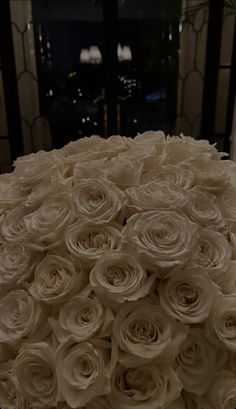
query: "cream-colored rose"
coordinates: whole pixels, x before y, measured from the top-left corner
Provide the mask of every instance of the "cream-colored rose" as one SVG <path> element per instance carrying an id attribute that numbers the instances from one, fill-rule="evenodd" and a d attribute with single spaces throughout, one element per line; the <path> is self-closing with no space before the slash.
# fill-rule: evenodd
<path id="1" fill-rule="evenodd" d="M 128 159 L 123 159 L 118 156 L 113 158 L 109 161 L 105 162 L 104 167 L 103 165 L 104 171 L 104 177 L 105 177 L 121 189 L 123 190 L 134 185 L 139 185 L 140 181 L 143 165 L 141 161 L 134 161 L 130 162 Z"/>
<path id="2" fill-rule="evenodd" d="M 51 305 L 63 303 L 70 299 L 74 294 L 79 292 L 88 282 L 88 275 L 75 265 L 70 255 L 62 252 L 61 254 L 47 254 L 36 268 L 35 274 L 35 278 L 30 288 L 30 291 L 34 298 L 47 304 L 51 304 Z"/>
<path id="3" fill-rule="evenodd" d="M 2 237 L 7 241 L 20 242 L 26 242 L 28 235 L 26 228 L 24 217 L 29 214 L 29 209 L 22 205 L 11 210 L 5 214 L 1 224 L 0 226 L 1 232 Z"/>
<path id="4" fill-rule="evenodd" d="M 222 213 L 222 214 L 226 221 L 230 229 L 230 230 L 235 231 L 236 229 L 236 187 L 233 187 L 229 186 L 222 190 L 222 192 L 218 195 L 217 199 L 217 203 Z"/>
<path id="5" fill-rule="evenodd" d="M 9 209 L 14 208 L 19 205 L 24 199 L 24 192 L 22 192 L 20 183 L 19 182 L 18 178 L 15 177 L 13 173 L 7 173 L 9 174 L 4 174 L 0 175 L 0 208 L 3 209 Z"/>
<path id="6" fill-rule="evenodd" d="M 179 215 L 173 211 L 150 211 L 133 215 L 128 220 L 122 235 L 123 248 L 132 246 L 136 252 L 137 256 L 142 261 L 143 265 L 150 266 L 154 269 L 159 268 L 169 269 L 178 266 L 183 266 L 190 259 L 192 251 L 196 244 L 196 234 L 197 226 L 188 220 L 186 217 Z"/>
<path id="7" fill-rule="evenodd" d="M 47 198 L 37 210 L 24 217 L 25 228 L 28 235 L 28 240 L 29 246 L 38 250 L 46 250 L 57 246 L 62 242 L 67 226 L 73 223 L 75 218 L 75 210 L 73 201 L 71 195 L 67 193 L 58 193 Z"/>
<path id="8" fill-rule="evenodd" d="M 20 351 L 15 360 L 13 366 L 13 372 L 27 399 L 36 407 L 44 409 L 49 407 L 53 407 L 56 405 L 58 398 L 57 379 L 56 374 L 55 363 L 52 351 L 49 345 L 43 341 L 38 343 L 30 344 L 25 344 Z"/>
<path id="9" fill-rule="evenodd" d="M 86 340 L 96 335 L 99 336 L 109 336 L 111 332 L 111 328 L 114 318 L 112 311 L 109 308 L 105 308 L 96 298 L 76 295 L 63 306 L 60 309 L 59 315 L 57 320 L 53 318 L 49 318 L 49 322 L 53 329 L 56 336 L 61 343 L 68 341 L 81 342 Z"/>
<path id="10" fill-rule="evenodd" d="M 23 341 L 24 339 L 33 337 L 41 340 L 48 330 L 47 326 L 44 323 L 43 311 L 39 303 L 33 299 L 33 297 L 26 290 L 20 289 L 11 291 L 4 297 L 0 301 L 0 342 L 8 343 L 13 345 Z"/>
<path id="11" fill-rule="evenodd" d="M 226 348 L 230 349 L 231 351 L 236 352 L 236 293 L 232 294 L 220 294 L 217 299 L 214 303 L 214 307 L 207 323 L 206 326 L 208 337 L 213 337 L 213 340 L 220 342 L 220 345 L 224 344 Z"/>
<path id="12" fill-rule="evenodd" d="M 123 220 L 122 212 L 126 203 L 126 198 L 124 193 L 112 183 L 103 179 L 87 179 L 83 180 L 80 180 L 73 190 L 73 197 L 78 213 L 78 218 L 96 222 L 107 223 L 112 220 L 121 218 L 121 224 Z"/>
<path id="13" fill-rule="evenodd" d="M 220 210 L 217 206 L 215 202 L 215 196 L 208 193 L 204 193 L 197 189 L 193 189 L 188 193 L 189 200 L 186 204 L 184 209 L 189 218 L 194 222 L 206 228 L 211 229 L 217 230 L 224 233 L 226 230 L 226 225 Z"/>
<path id="14" fill-rule="evenodd" d="M 188 268 L 178 271 L 174 271 L 165 279 L 160 282 L 158 288 L 158 292 L 161 305 L 170 317 L 174 318 L 185 324 L 195 324 L 204 321 L 209 315 L 213 302 L 217 293 L 217 289 L 203 269 L 199 268 Z"/>
<path id="15" fill-rule="evenodd" d="M 232 275 L 230 269 L 230 263 L 232 251 L 230 245 L 225 236 L 213 230 L 203 229 L 198 230 L 198 242 L 195 250 L 191 259 L 190 264 L 195 267 L 201 267 L 205 269 L 215 283 L 221 287 L 223 292 L 227 286 L 227 282 L 231 282 L 230 277 Z"/>
<path id="16" fill-rule="evenodd" d="M 209 144 L 208 140 L 203 140 L 199 141 L 189 136 L 185 136 L 181 133 L 180 137 L 174 136 L 171 137 L 169 136 L 166 137 L 166 142 L 163 154 L 165 164 L 178 164 L 191 160 L 195 160 L 197 164 L 202 158 L 209 160 L 210 158 L 214 158 L 218 159 L 221 155 L 219 154 L 214 146 Z"/>
<path id="17" fill-rule="evenodd" d="M 155 274 L 148 276 L 146 272 L 134 257 L 118 250 L 105 253 L 104 256 L 99 258 L 90 273 L 90 282 L 93 289 L 102 302 L 105 300 L 110 303 L 112 307 L 126 301 L 135 301 L 140 298 L 147 296 L 150 290 L 152 285 L 156 278 Z"/>
<path id="18" fill-rule="evenodd" d="M 130 409 L 134 408 L 141 409 L 160 409 L 165 407 L 177 398 L 180 394 L 182 387 L 181 383 L 172 367 L 167 365 L 159 366 L 149 364 L 151 365 L 130 368 L 119 365 L 118 364 L 112 376 L 112 392 L 108 397 L 111 407 L 115 409 Z"/>
<path id="19" fill-rule="evenodd" d="M 186 337 L 187 328 L 180 324 L 173 322 L 159 305 L 150 304 L 147 302 L 140 301 L 133 303 L 129 303 L 125 305 L 119 310 L 113 325 L 113 334 L 121 350 L 125 352 L 120 354 L 120 361 L 126 366 L 133 366 L 141 363 L 146 364 L 152 359 L 159 357 L 164 361 L 168 361 L 172 360 L 180 345 Z"/>
<path id="20" fill-rule="evenodd" d="M 138 186 L 134 186 L 125 190 L 128 198 L 128 202 L 127 206 L 130 213 L 133 214 L 137 212 L 145 211 L 150 210 L 176 210 L 181 207 L 186 203 L 188 199 L 186 195 L 183 190 L 177 189 L 172 185 L 161 182 L 152 181 L 144 185 Z"/>
<path id="21" fill-rule="evenodd" d="M 0 285 L 9 286 L 13 286 L 19 284 L 21 284 L 29 279 L 41 258 L 41 254 L 37 252 L 30 249 L 25 245 L 18 242 L 9 242 L 3 244 L 0 248 Z"/>
<path id="22" fill-rule="evenodd" d="M 206 392 L 214 376 L 217 369 L 216 363 L 217 359 L 217 348 L 207 340 L 205 331 L 199 328 L 191 328 L 186 339 L 180 347 L 176 360 L 179 369 L 178 374 L 185 390 L 196 394 L 201 395 Z"/>
<path id="23" fill-rule="evenodd" d="M 63 150 L 66 157 L 69 157 L 78 154 L 85 154 L 91 151 L 95 151 L 94 152 L 102 150 L 104 148 L 104 144 L 105 140 L 99 136 L 97 135 L 91 135 L 90 137 L 86 137 L 76 140 L 78 141 L 73 141 L 64 146 Z"/>
<path id="24" fill-rule="evenodd" d="M 204 397 L 207 402 L 211 405 L 213 409 L 235 409 L 236 405 L 236 379 L 235 374 L 229 371 L 219 371 L 216 375 Z"/>
<path id="25" fill-rule="evenodd" d="M 155 181 L 158 183 L 165 183 L 169 185 L 174 186 L 177 191 L 177 189 L 184 190 L 189 190 L 193 185 L 194 176 L 190 169 L 185 169 L 177 165 L 173 165 L 169 164 L 169 165 L 160 166 L 152 169 L 142 180 L 143 183 L 147 183 L 151 181 Z"/>
<path id="26" fill-rule="evenodd" d="M 207 191 L 212 193 L 216 193 L 222 190 L 229 182 L 232 174 L 230 167 L 226 161 L 222 161 L 216 160 L 202 156 L 201 158 L 189 158 L 184 166 L 189 169 L 194 173 L 195 185 L 203 189 L 201 190 Z"/>
<path id="27" fill-rule="evenodd" d="M 24 398 L 23 394 L 12 372 L 12 365 L 13 361 L 8 361 L 1 364 L 0 367 L 0 404 L 2 409 L 26 409 L 26 402 Z"/>
<path id="28" fill-rule="evenodd" d="M 207 272 L 211 274 L 211 278 L 214 278 L 214 274 L 220 271 L 222 272 L 226 271 L 229 265 L 231 258 L 231 248 L 225 236 L 213 230 L 202 229 L 198 231 L 198 240 L 197 244 L 196 251 L 193 255 L 191 261 L 192 265 L 196 266 L 200 266 L 207 270 Z"/>
<path id="29" fill-rule="evenodd" d="M 120 249 L 121 245 L 121 235 L 119 230 L 111 225 L 104 225 L 103 223 L 87 222 L 74 224 L 66 233 L 65 238 L 65 243 L 68 250 L 72 255 L 82 263 L 89 266 L 93 266 L 99 257 L 103 255 L 107 251 Z"/>
<path id="30" fill-rule="evenodd" d="M 35 183 L 32 187 L 30 192 L 25 198 L 23 204 L 27 207 L 34 209 L 39 208 L 47 197 L 61 192 L 70 192 L 72 188 L 72 178 L 65 178 L 58 170 L 54 175 L 48 176 L 40 181 L 39 183 Z"/>
<path id="31" fill-rule="evenodd" d="M 84 406 L 93 398 L 97 396 L 108 394 L 111 388 L 110 383 L 111 368 L 115 364 L 112 362 L 113 358 L 111 351 L 111 345 L 105 341 L 101 341 L 98 345 L 87 342 L 78 343 L 70 342 L 70 341 L 60 345 L 56 353 L 58 385 L 61 394 L 71 408 L 75 408 Z"/>
<path id="32" fill-rule="evenodd" d="M 49 152 L 41 151 L 17 158 L 17 159 L 14 163 L 15 169 L 13 174 L 21 183 L 22 187 L 25 191 L 29 191 L 32 187 L 46 177 L 49 177 L 54 174 L 59 170 L 63 171 L 63 163 L 64 155 L 63 150 L 54 150 Z"/>

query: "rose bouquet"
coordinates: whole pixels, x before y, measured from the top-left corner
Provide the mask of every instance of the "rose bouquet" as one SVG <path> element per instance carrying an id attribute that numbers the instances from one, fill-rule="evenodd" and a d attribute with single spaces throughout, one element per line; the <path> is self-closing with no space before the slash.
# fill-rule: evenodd
<path id="1" fill-rule="evenodd" d="M 2 409 L 79 409 L 234 409 L 236 405 L 236 164 L 228 160 L 220 160 L 224 155 L 206 141 L 197 141 L 190 137 L 167 137 L 161 132 L 148 132 L 131 139 L 114 135 L 106 140 L 96 136 L 69 143 L 63 149 L 37 153 L 18 158 L 14 164 L 14 172 L 0 176 L 0 405 Z"/>

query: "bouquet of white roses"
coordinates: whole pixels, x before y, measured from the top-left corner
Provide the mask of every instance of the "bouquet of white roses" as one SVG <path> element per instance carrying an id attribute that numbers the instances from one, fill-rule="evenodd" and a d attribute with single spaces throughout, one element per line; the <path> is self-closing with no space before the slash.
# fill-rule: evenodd
<path id="1" fill-rule="evenodd" d="M 167 137 L 161 132 L 147 132 L 132 139 L 115 135 L 106 140 L 95 136 L 70 143 L 60 150 L 44 151 L 18 158 L 14 164 L 14 172 L 0 176 L 0 405 L 2 409 L 79 409 L 235 409 L 236 402 L 236 164 L 228 160 L 221 160 L 222 154 L 206 141 L 197 141 L 190 137 Z"/>

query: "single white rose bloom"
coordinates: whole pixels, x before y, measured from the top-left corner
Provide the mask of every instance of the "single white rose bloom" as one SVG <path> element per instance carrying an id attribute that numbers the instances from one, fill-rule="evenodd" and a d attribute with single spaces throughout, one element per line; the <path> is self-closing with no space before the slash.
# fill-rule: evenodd
<path id="1" fill-rule="evenodd" d="M 169 165 L 160 166 L 155 168 L 155 167 L 142 179 L 142 183 L 147 183 L 151 181 L 155 181 L 158 183 L 165 183 L 168 185 L 174 186 L 177 191 L 177 189 L 184 190 L 189 190 L 193 186 L 194 176 L 190 169 L 185 169 L 177 165 L 173 165 L 169 164 Z"/>
<path id="2" fill-rule="evenodd" d="M 18 178 L 15 177 L 13 173 L 9 173 L 5 174 L 1 174 L 0 177 L 0 208 L 5 210 L 9 209 L 14 208 L 20 205 L 24 199 L 25 196 L 21 189 L 21 186 L 19 182 Z"/>
<path id="3" fill-rule="evenodd" d="M 12 372 L 12 365 L 13 361 L 8 361 L 0 364 L 0 404 L 2 409 L 26 409 L 26 402 L 23 394 Z"/>
<path id="4" fill-rule="evenodd" d="M 213 340 L 220 342 L 219 346 L 220 345 L 224 344 L 226 348 L 236 353 L 236 293 L 232 294 L 222 294 L 218 296 L 214 304 L 214 309 L 213 309 L 206 326 L 206 330 L 209 337 L 213 337 Z"/>
<path id="5" fill-rule="evenodd" d="M 49 321 L 53 329 L 56 336 L 61 343 L 68 341 L 81 342 L 86 340 L 96 335 L 99 336 L 109 336 L 111 332 L 111 328 L 114 318 L 112 311 L 110 309 L 106 308 L 95 298 L 77 295 L 72 298 L 63 306 L 60 309 L 59 315 L 57 320 L 53 318 L 49 318 Z"/>
<path id="6" fill-rule="evenodd" d="M 220 193 L 217 198 L 217 203 L 222 213 L 222 214 L 226 221 L 231 231 L 231 228 L 234 232 L 236 229 L 236 188 L 229 185 L 228 186 L 228 187 L 223 189 Z"/>
<path id="7" fill-rule="evenodd" d="M 130 162 L 129 160 L 120 158 L 121 157 L 115 157 L 109 161 L 104 163 L 104 176 L 110 181 L 120 188 L 121 190 L 125 190 L 125 189 L 134 185 L 138 185 L 140 182 L 143 165 L 141 161 L 136 161 Z"/>
<path id="8" fill-rule="evenodd" d="M 200 266 L 207 270 L 208 273 L 210 273 L 211 277 L 214 277 L 214 273 L 219 271 L 223 272 L 228 268 L 231 258 L 232 251 L 230 246 L 225 236 L 220 233 L 213 230 L 203 229 L 198 230 L 198 240 L 196 250 L 191 260 L 192 265 L 196 266 Z"/>
<path id="9" fill-rule="evenodd" d="M 121 308 L 118 312 L 113 325 L 113 333 L 119 347 L 125 354 L 121 353 L 120 360 L 125 366 L 136 366 L 137 363 L 146 363 L 155 358 L 159 357 L 163 354 L 165 361 L 173 359 L 180 345 L 186 337 L 187 328 L 180 324 L 171 321 L 164 311 L 159 305 L 150 304 L 140 301 L 133 303 L 129 303 Z"/>
<path id="10" fill-rule="evenodd" d="M 46 250 L 57 246 L 62 242 L 67 226 L 74 222 L 75 212 L 74 204 L 71 196 L 67 193 L 59 193 L 53 195 L 46 199 L 38 209 L 32 213 L 24 217 L 25 228 L 28 234 L 29 246 L 38 250 Z"/>
<path id="11" fill-rule="evenodd" d="M 236 405 L 236 379 L 235 374 L 229 371 L 223 371 L 218 372 L 212 382 L 209 388 L 204 397 L 207 402 L 211 405 L 213 409 L 235 409 Z"/>
<path id="12" fill-rule="evenodd" d="M 112 408 L 123 409 L 130 409 L 134 408 L 141 409 L 160 409 L 165 407 L 177 398 L 180 394 L 182 387 L 181 383 L 172 367 L 167 365 L 160 366 L 152 365 L 151 365 L 130 368 L 118 365 L 112 375 L 112 391 L 108 398 Z"/>
<path id="13" fill-rule="evenodd" d="M 25 344 L 24 346 L 20 351 L 15 360 L 13 366 L 13 372 L 27 399 L 37 407 L 42 409 L 56 405 L 58 396 L 56 372 L 54 359 L 52 351 L 48 344 L 44 342 L 39 342 L 41 343 Z"/>
<path id="14" fill-rule="evenodd" d="M 110 222 L 112 220 L 121 218 L 121 222 L 123 218 L 122 212 L 126 203 L 126 198 L 124 193 L 112 183 L 103 179 L 99 179 L 88 179 L 80 180 L 73 190 L 73 197 L 77 210 L 79 218 L 97 222 L 106 223 Z"/>
<path id="15" fill-rule="evenodd" d="M 197 244 L 196 249 L 193 253 L 190 264 L 195 267 L 200 267 L 204 268 L 206 272 L 210 275 L 211 279 L 224 290 L 229 280 L 231 274 L 230 269 L 230 262 L 232 253 L 230 245 L 228 241 L 225 236 L 220 233 L 213 230 L 205 229 L 199 229 L 198 234 L 198 240 Z"/>
<path id="16" fill-rule="evenodd" d="M 189 218 L 194 222 L 206 228 L 210 228 L 224 233 L 226 230 L 226 224 L 224 220 L 220 210 L 217 206 L 215 202 L 215 196 L 211 194 L 204 192 L 199 191 L 201 190 L 196 189 L 192 189 L 189 193 L 189 199 L 185 206 L 184 210 Z"/>
<path id="17" fill-rule="evenodd" d="M 8 343 L 13 345 L 23 341 L 26 338 L 34 337 L 42 339 L 47 333 L 47 328 L 43 324 L 43 312 L 39 303 L 25 290 L 21 289 L 11 291 L 4 297 L 0 301 L 0 342 Z"/>
<path id="18" fill-rule="evenodd" d="M 155 274 L 148 276 L 146 272 L 134 257 L 118 250 L 105 253 L 104 256 L 99 258 L 90 273 L 90 282 L 93 289 L 102 302 L 106 300 L 111 303 L 112 307 L 126 301 L 135 301 L 140 298 L 147 296 L 150 290 L 152 285 L 156 278 Z"/>
<path id="19" fill-rule="evenodd" d="M 15 207 L 17 208 L 11 210 L 5 214 L 1 224 L 0 226 L 1 232 L 1 234 L 4 240 L 8 241 L 19 242 L 26 242 L 28 235 L 26 228 L 24 217 L 29 214 L 29 209 L 22 205 L 18 207 Z"/>
<path id="20" fill-rule="evenodd" d="M 71 255 L 60 253 L 62 254 L 47 254 L 38 265 L 35 271 L 35 278 L 30 288 L 30 291 L 34 298 L 47 304 L 52 304 L 50 305 L 59 304 L 65 302 L 73 295 L 81 290 L 88 282 L 88 274 L 80 270 L 73 262 Z"/>
<path id="21" fill-rule="evenodd" d="M 105 225 L 102 223 L 86 222 L 74 224 L 66 233 L 65 238 L 65 243 L 68 250 L 72 255 L 82 263 L 88 266 L 93 266 L 98 258 L 103 255 L 106 251 L 120 249 L 121 245 L 121 235 L 119 230 L 111 225 Z"/>
<path id="22" fill-rule="evenodd" d="M 188 268 L 178 271 L 174 271 L 164 280 L 159 283 L 158 290 L 161 305 L 170 317 L 174 318 L 185 324 L 193 324 L 202 322 L 208 317 L 214 300 L 217 293 L 217 289 L 203 269 L 197 268 Z"/>
<path id="23" fill-rule="evenodd" d="M 142 261 L 143 265 L 150 266 L 154 269 L 159 268 L 169 269 L 178 266 L 183 266 L 189 260 L 196 243 L 196 234 L 197 226 L 191 222 L 185 217 L 178 214 L 172 211 L 150 211 L 133 215 L 129 218 L 125 227 L 122 233 L 122 240 L 124 248 L 131 246 L 135 249 L 138 258 Z"/>
<path id="24" fill-rule="evenodd" d="M 104 395 L 109 393 L 111 389 L 110 385 L 111 367 L 113 369 L 115 362 L 112 362 L 114 358 L 112 355 L 111 345 L 103 341 L 98 345 L 87 342 L 77 343 L 70 341 L 60 345 L 56 353 L 58 383 L 59 389 L 61 394 L 71 408 L 81 407 L 87 404 L 92 398 L 100 395 Z"/>
<path id="25" fill-rule="evenodd" d="M 62 192 L 70 192 L 72 188 L 72 178 L 65 178 L 58 170 L 55 175 L 48 176 L 32 186 L 30 193 L 28 194 L 23 203 L 27 207 L 29 207 L 33 209 L 38 208 L 42 205 L 43 202 L 48 196 Z"/>
<path id="26" fill-rule="evenodd" d="M 182 207 L 187 201 L 187 197 L 183 190 L 176 189 L 174 185 L 167 184 L 162 182 L 152 181 L 144 185 L 129 187 L 126 192 L 128 198 L 128 202 L 127 206 L 130 213 L 132 214 L 138 212 L 150 210 L 175 210 Z"/>
<path id="27" fill-rule="evenodd" d="M 191 158 L 191 157 L 187 160 L 186 167 L 190 169 L 194 173 L 195 179 L 194 181 L 196 185 L 200 186 L 203 190 L 208 191 L 212 193 L 217 193 L 223 189 L 224 189 L 226 185 L 230 182 L 231 174 L 232 176 L 231 170 L 229 166 L 226 161 L 218 162 L 220 161 L 208 158 L 204 157 L 198 158 Z"/>
<path id="28" fill-rule="evenodd" d="M 49 152 L 41 151 L 17 158 L 17 159 L 14 163 L 15 169 L 13 174 L 21 183 L 22 187 L 25 191 L 29 191 L 32 187 L 46 177 L 49 177 L 54 174 L 59 170 L 63 171 L 63 165 L 64 155 L 63 150 L 53 150 Z"/>
<path id="29" fill-rule="evenodd" d="M 0 246 L 0 285 L 9 286 L 13 286 L 19 284 L 21 284 L 29 279 L 41 258 L 41 254 L 29 248 L 25 245 L 18 242 L 8 242 Z"/>
<path id="30" fill-rule="evenodd" d="M 217 369 L 216 360 L 217 362 L 217 348 L 207 340 L 205 331 L 199 328 L 190 328 L 190 330 L 187 337 L 180 347 L 176 360 L 179 369 L 178 374 L 185 390 L 200 395 L 206 392 L 214 376 Z"/>

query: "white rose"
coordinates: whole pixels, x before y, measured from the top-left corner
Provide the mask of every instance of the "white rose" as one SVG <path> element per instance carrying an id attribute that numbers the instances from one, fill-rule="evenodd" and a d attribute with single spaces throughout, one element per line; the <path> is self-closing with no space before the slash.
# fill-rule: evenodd
<path id="1" fill-rule="evenodd" d="M 212 193 L 216 193 L 222 190 L 229 182 L 232 174 L 231 170 L 227 162 L 216 160 L 209 158 L 204 157 L 200 158 L 189 158 L 185 164 L 186 167 L 190 169 L 194 173 L 195 179 L 195 185 L 199 186 L 204 190 L 208 191 Z"/>
<path id="2" fill-rule="evenodd" d="M 208 341 L 204 330 L 197 328 L 191 328 L 186 339 L 180 347 L 176 360 L 179 369 L 178 374 L 185 390 L 200 395 L 206 392 L 213 377 L 216 371 L 217 352 L 217 348 Z"/>
<path id="3" fill-rule="evenodd" d="M 211 384 L 205 396 L 204 397 L 209 404 L 212 405 L 212 409 L 235 409 L 236 405 L 236 379 L 235 374 L 229 371 L 219 371 L 216 375 Z"/>
<path id="4" fill-rule="evenodd" d="M 107 300 L 113 306 L 118 303 L 119 304 L 126 301 L 135 301 L 139 298 L 144 297 L 148 294 L 154 281 L 156 278 L 155 274 L 148 276 L 146 272 L 134 257 L 118 250 L 105 253 L 104 256 L 99 258 L 90 273 L 90 282 L 93 289 L 97 295 L 102 301 Z"/>
<path id="5" fill-rule="evenodd" d="M 221 191 L 217 198 L 217 202 L 222 213 L 222 214 L 230 228 L 230 231 L 232 228 L 234 232 L 236 228 L 236 188 L 234 187 L 230 187 L 230 186 Z"/>
<path id="6" fill-rule="evenodd" d="M 197 189 L 192 189 L 189 193 L 189 200 L 186 204 L 184 209 L 189 218 L 194 222 L 204 227 L 224 232 L 226 231 L 226 225 L 220 210 L 215 203 L 215 196 L 211 195 L 212 194 L 202 192 Z"/>
<path id="7" fill-rule="evenodd" d="M 106 251 L 120 249 L 121 245 L 121 236 L 120 231 L 116 228 L 110 225 L 104 225 L 103 223 L 87 222 L 74 224 L 66 233 L 65 239 L 65 243 L 68 250 L 74 257 L 84 264 L 89 266 L 93 266 L 98 258 L 103 255 Z"/>
<path id="8" fill-rule="evenodd" d="M 22 341 L 25 338 L 36 337 L 42 339 L 46 334 L 48 330 L 47 326 L 43 326 L 43 312 L 41 307 L 26 290 L 18 289 L 20 290 L 13 290 L 0 300 L 0 342 L 3 342 L 11 344 L 15 344 Z"/>
<path id="9" fill-rule="evenodd" d="M 175 210 L 182 207 L 187 201 L 187 197 L 183 190 L 177 189 L 172 185 L 161 182 L 152 181 L 144 185 L 138 186 L 134 186 L 125 190 L 128 198 L 128 202 L 127 206 L 129 211 L 131 214 L 142 211 L 149 210 Z"/>
<path id="10" fill-rule="evenodd" d="M 38 262 L 40 261 L 41 255 L 35 251 L 32 250 L 23 244 L 19 242 L 9 242 L 3 244 L 0 248 L 0 285 L 13 286 L 28 280 L 31 276 Z"/>
<path id="11" fill-rule="evenodd" d="M 88 342 L 76 343 L 70 341 L 60 345 L 56 353 L 58 385 L 62 395 L 71 408 L 77 408 L 85 405 L 94 397 L 110 393 L 110 383 L 111 367 L 115 364 L 110 360 L 113 360 L 111 350 L 111 346 L 108 342 L 101 341 L 99 345 L 94 345 Z"/>
<path id="12" fill-rule="evenodd" d="M 69 157 L 78 154 L 85 154 L 91 151 L 95 152 L 103 149 L 104 145 L 104 139 L 97 135 L 92 135 L 89 137 L 85 137 L 71 142 L 64 146 L 63 151 L 66 157 Z"/>
<path id="13" fill-rule="evenodd" d="M 85 180 L 80 180 L 73 190 L 73 197 L 78 213 L 79 218 L 97 222 L 106 223 L 112 220 L 120 217 L 122 223 L 122 209 L 124 209 L 125 203 L 125 194 L 112 183 L 103 179 L 87 179 Z"/>
<path id="14" fill-rule="evenodd" d="M 29 214 L 29 209 L 26 207 L 22 205 L 23 206 L 19 206 L 14 209 L 10 210 L 8 213 L 4 215 L 4 217 L 0 226 L 1 230 L 1 233 L 3 237 L 6 241 L 13 241 L 24 242 L 27 240 L 28 234 L 26 230 L 26 226 L 25 224 L 24 217 Z"/>
<path id="15" fill-rule="evenodd" d="M 127 366 L 136 366 L 138 362 L 143 364 L 152 359 L 159 357 L 163 354 L 165 360 L 172 360 L 181 343 L 186 338 L 187 328 L 180 324 L 171 321 L 159 305 L 150 304 L 141 301 L 133 303 L 129 303 L 121 308 L 118 312 L 113 325 L 113 334 L 121 350 L 125 352 L 120 354 L 120 361 Z"/>
<path id="16" fill-rule="evenodd" d="M 38 265 L 35 272 L 35 278 L 33 283 L 31 286 L 30 291 L 34 298 L 47 304 L 52 304 L 50 305 L 59 304 L 65 302 L 74 294 L 82 289 L 87 283 L 87 274 L 79 269 L 74 264 L 70 255 L 62 253 L 60 254 L 47 254 Z"/>
<path id="17" fill-rule="evenodd" d="M 58 339 L 62 343 L 68 341 L 81 342 L 86 340 L 97 334 L 97 336 L 110 336 L 111 326 L 114 319 L 113 314 L 110 309 L 106 308 L 95 298 L 76 295 L 60 308 L 58 320 L 49 317 L 49 321 Z"/>
<path id="18" fill-rule="evenodd" d="M 155 167 L 142 179 L 142 183 L 147 183 L 152 180 L 160 183 L 165 183 L 169 185 L 175 186 L 175 189 L 189 190 L 193 185 L 194 176 L 190 169 L 185 169 L 177 165 L 173 165 L 169 164 L 169 165 L 160 166 L 155 168 Z"/>
<path id="19" fill-rule="evenodd" d="M 209 337 L 213 337 L 213 340 L 220 342 L 219 346 L 220 345 L 224 344 L 226 348 L 230 349 L 231 351 L 236 352 L 236 293 L 232 294 L 222 294 L 218 296 L 214 304 L 214 309 L 213 309 L 206 326 L 206 329 Z"/>
<path id="20" fill-rule="evenodd" d="M 13 173 L 8 173 L 10 174 L 4 174 L 0 175 L 0 208 L 3 209 L 9 209 L 14 208 L 19 205 L 24 199 L 24 192 L 22 192 L 20 183 L 19 182 L 18 178 L 15 177 Z"/>
<path id="21" fill-rule="evenodd" d="M 13 173 L 14 176 L 19 179 L 23 189 L 27 191 L 32 188 L 32 186 L 38 183 L 46 177 L 50 177 L 53 173 L 54 174 L 59 170 L 63 171 L 63 163 L 64 155 L 63 150 L 54 150 L 49 152 L 41 151 L 17 158 L 17 159 L 14 163 L 15 169 Z"/>
<path id="22" fill-rule="evenodd" d="M 198 239 L 196 252 L 192 256 L 191 263 L 196 266 L 200 266 L 207 270 L 207 272 L 211 274 L 211 277 L 214 277 L 214 273 L 220 271 L 222 272 L 226 270 L 229 265 L 231 258 L 231 248 L 225 236 L 213 230 L 203 229 L 198 231 Z"/>
<path id="23" fill-rule="evenodd" d="M 203 229 L 198 231 L 198 241 L 196 249 L 193 253 L 193 255 L 190 263 L 195 267 L 203 267 L 208 273 L 213 281 L 218 285 L 224 290 L 226 282 L 229 281 L 230 271 L 230 263 L 232 251 L 228 241 L 225 236 L 213 230 Z"/>
<path id="24" fill-rule="evenodd" d="M 57 390 L 57 382 L 55 364 L 52 352 L 48 344 L 43 342 L 32 344 L 25 344 L 23 348 L 21 349 L 14 362 L 13 367 L 13 371 L 26 397 L 32 404 L 33 402 L 36 407 L 44 409 L 51 406 L 55 406 L 57 402 L 58 391 Z"/>
<path id="25" fill-rule="evenodd" d="M 116 409 L 130 409 L 134 408 L 141 409 L 159 409 L 165 407 L 177 398 L 180 394 L 182 387 L 181 383 L 172 367 L 166 365 L 162 366 L 151 365 L 129 368 L 118 365 L 112 375 L 112 392 L 108 397 L 111 407 Z"/>
<path id="26" fill-rule="evenodd" d="M 115 157 L 109 161 L 104 164 L 104 176 L 118 187 L 123 190 L 129 187 L 135 185 L 139 185 L 140 181 L 143 165 L 141 161 L 134 161 L 130 162 L 129 160 L 120 158 L 121 157 Z"/>
<path id="27" fill-rule="evenodd" d="M 167 136 L 166 141 L 165 148 L 163 154 L 165 164 L 178 164 L 182 163 L 191 159 L 196 161 L 196 163 L 204 157 L 207 161 L 211 158 L 217 158 L 220 156 L 215 147 L 209 144 L 208 140 L 203 140 L 199 141 L 189 136 L 185 136 L 181 133 L 180 137 L 176 136 Z"/>
<path id="28" fill-rule="evenodd" d="M 164 269 L 184 265 L 189 259 L 196 242 L 196 232 L 197 226 L 189 221 L 186 217 L 182 216 L 170 211 L 150 211 L 133 215 L 129 218 L 123 231 L 123 235 L 122 239 L 124 248 L 133 246 L 138 256 L 144 265 L 149 266 L 155 269 L 159 267 Z"/>
<path id="29" fill-rule="evenodd" d="M 197 268 L 190 268 L 177 271 L 173 271 L 167 278 L 159 283 L 158 292 L 160 299 L 160 303 L 170 317 L 174 318 L 185 324 L 195 324 L 203 321 L 208 317 L 213 302 L 217 293 L 217 289 L 203 269 Z"/>
<path id="30" fill-rule="evenodd" d="M 21 390 L 14 377 L 12 371 L 12 361 L 8 361 L 0 365 L 0 404 L 2 409 L 26 409 L 26 402 L 23 395 Z"/>
<path id="31" fill-rule="evenodd" d="M 46 199 L 38 209 L 32 213 L 24 217 L 25 228 L 28 234 L 28 240 L 29 246 L 38 250 L 45 250 L 59 245 L 63 239 L 67 226 L 73 223 L 75 214 L 74 204 L 70 195 L 66 193 L 59 193 L 53 195 Z"/>
<path id="32" fill-rule="evenodd" d="M 37 208 L 41 206 L 43 202 L 48 196 L 62 192 L 66 192 L 72 190 L 72 178 L 65 178 L 59 171 L 54 175 L 48 176 L 44 179 L 42 179 L 39 183 L 35 183 L 32 187 L 30 192 L 25 199 L 23 203 L 26 207 Z"/>

